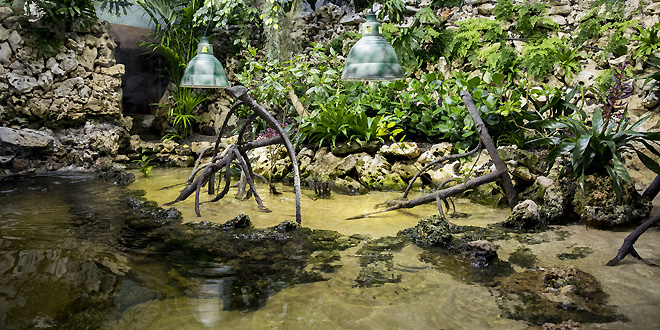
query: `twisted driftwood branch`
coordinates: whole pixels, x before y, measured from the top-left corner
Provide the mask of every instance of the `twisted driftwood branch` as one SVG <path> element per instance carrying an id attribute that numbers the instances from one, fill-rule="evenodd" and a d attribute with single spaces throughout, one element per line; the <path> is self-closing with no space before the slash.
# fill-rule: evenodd
<path id="1" fill-rule="evenodd" d="M 629 254 L 638 260 L 642 260 L 642 257 L 638 254 L 634 248 L 634 244 L 643 233 L 660 220 L 660 214 L 649 219 L 640 225 L 624 239 L 624 241 L 616 256 L 605 265 L 610 266 L 614 266 Z M 655 198 L 660 190 L 660 176 L 659 174 L 644 192 L 642 196 L 651 200 Z"/>
<path id="2" fill-rule="evenodd" d="M 481 140 L 485 146 L 496 168 L 494 172 L 469 180 L 461 184 L 446 189 L 438 190 L 434 192 L 409 201 L 398 200 L 394 201 L 387 201 L 391 206 L 383 210 L 359 215 L 345 220 L 353 220 L 367 217 L 377 214 L 404 208 L 411 208 L 420 205 L 429 203 L 434 201 L 439 204 L 440 200 L 457 195 L 468 189 L 491 182 L 498 180 L 501 182 L 509 205 L 512 209 L 518 203 L 517 196 L 506 166 L 501 159 L 493 142 L 473 102 L 471 95 L 466 91 L 461 91 L 460 94 L 475 124 L 475 126 L 480 135 Z"/>
<path id="3" fill-rule="evenodd" d="M 184 200 L 195 192 L 195 210 L 197 215 L 201 216 L 199 209 L 199 196 L 201 188 L 208 183 L 209 187 L 209 193 L 213 194 L 214 189 L 213 184 L 215 174 L 224 167 L 226 171 L 225 177 L 226 183 L 224 189 L 212 200 L 217 201 L 226 195 L 229 185 L 229 166 L 235 160 L 245 175 L 246 182 L 250 187 L 247 198 L 254 194 L 255 200 L 261 209 L 268 210 L 263 204 L 261 199 L 257 193 L 252 176 L 252 167 L 245 151 L 277 143 L 284 143 L 292 163 L 294 175 L 294 189 L 296 197 L 296 222 L 301 224 L 300 201 L 301 197 L 300 184 L 300 174 L 294 148 L 286 132 L 272 115 L 250 97 L 247 90 L 244 86 L 235 86 L 226 91 L 239 102 L 233 105 L 226 117 L 215 144 L 212 163 L 205 165 L 197 178 L 183 189 L 180 194 L 171 204 Z M 217 157 L 220 139 L 229 119 L 233 112 L 241 104 L 250 107 L 256 115 L 265 120 L 269 127 L 273 128 L 279 135 L 275 138 L 246 142 L 242 142 L 242 136 L 247 126 L 253 120 L 254 116 L 247 121 L 242 128 L 238 143 L 227 148 L 221 157 Z"/>

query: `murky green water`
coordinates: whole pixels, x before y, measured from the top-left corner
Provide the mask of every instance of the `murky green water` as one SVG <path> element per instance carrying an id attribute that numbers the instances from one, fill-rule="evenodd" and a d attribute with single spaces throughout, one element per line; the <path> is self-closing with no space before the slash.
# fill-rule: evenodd
<path id="1" fill-rule="evenodd" d="M 235 268 L 199 257 L 194 258 L 142 247 L 135 244 L 138 233 L 114 228 L 116 217 L 124 216 L 123 190 L 99 181 L 89 174 L 69 173 L 0 181 L 0 329 L 19 329 L 35 327 L 125 329 L 300 329 L 523 329 L 533 324 L 502 317 L 501 298 L 491 286 L 470 283 L 421 260 L 422 249 L 410 244 L 394 254 L 392 273 L 401 276 L 400 282 L 371 287 L 356 286 L 356 278 L 362 269 L 356 256 L 360 245 L 340 252 L 337 271 L 328 274 L 328 280 L 292 285 L 282 282 L 267 284 L 272 288 L 258 306 L 249 301 L 247 292 L 242 292 L 246 301 L 241 308 L 232 308 L 241 294 L 235 287 L 249 274 L 236 273 Z M 600 231 L 572 225 L 549 232 L 497 241 L 499 258 L 504 261 L 523 244 L 537 257 L 537 266 L 572 265 L 595 276 L 623 321 L 589 324 L 593 328 L 616 329 L 655 329 L 660 322 L 660 280 L 660 268 L 628 258 L 617 267 L 602 266 L 615 254 L 627 232 Z M 372 193 L 365 196 L 352 197 L 337 195 L 328 200 L 302 197 L 303 224 L 311 228 L 335 230 L 345 235 L 364 234 L 374 238 L 397 234 L 399 230 L 414 226 L 420 218 L 436 212 L 435 205 L 382 214 L 373 218 L 348 221 L 344 218 L 372 211 L 374 205 L 399 195 L 394 193 Z M 272 213 L 260 212 L 253 200 L 243 201 L 227 198 L 217 203 L 203 204 L 201 220 L 194 215 L 192 199 L 175 205 L 183 213 L 184 221 L 205 221 L 222 223 L 240 213 L 247 213 L 257 227 L 268 227 L 294 217 L 293 194 L 290 187 L 280 187 L 284 195 L 271 196 L 264 190 L 259 192 Z M 150 178 L 140 178 L 128 188 L 147 190 L 146 198 L 162 204 L 175 199 L 180 188 L 159 189 L 183 181 L 188 173 L 183 170 L 155 170 Z M 457 211 L 470 216 L 450 219 L 454 224 L 482 226 L 500 221 L 508 215 L 508 210 L 484 208 L 459 199 L 456 203 Z M 660 232 L 652 229 L 641 237 L 635 247 L 650 262 L 660 264 Z M 590 247 L 594 252 L 578 259 L 558 258 L 576 247 Z M 256 261 L 254 270 L 263 267 Z"/>

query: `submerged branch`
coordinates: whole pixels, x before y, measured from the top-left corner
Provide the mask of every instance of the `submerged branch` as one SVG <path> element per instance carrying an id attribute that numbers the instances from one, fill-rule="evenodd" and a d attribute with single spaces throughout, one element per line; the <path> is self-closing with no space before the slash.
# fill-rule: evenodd
<path id="1" fill-rule="evenodd" d="M 383 210 L 364 214 L 348 218 L 345 220 L 354 220 L 369 217 L 376 214 L 392 211 L 399 209 L 410 208 L 425 204 L 449 197 L 457 195 L 468 189 L 497 180 L 502 174 L 496 171 L 470 180 L 461 184 L 429 194 L 408 201 L 396 200 L 387 202 L 390 204 L 395 204 Z"/>

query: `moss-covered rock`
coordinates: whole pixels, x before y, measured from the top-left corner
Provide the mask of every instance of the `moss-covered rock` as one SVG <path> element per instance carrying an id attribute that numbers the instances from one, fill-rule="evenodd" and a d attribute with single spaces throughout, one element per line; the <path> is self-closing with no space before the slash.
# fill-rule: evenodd
<path id="1" fill-rule="evenodd" d="M 612 185 L 612 180 L 609 176 L 587 175 L 584 181 L 584 190 L 580 189 L 576 189 L 574 201 L 575 211 L 586 225 L 597 227 L 613 227 L 640 223 L 647 218 L 650 213 L 652 206 L 651 202 L 641 197 L 632 185 L 625 183 L 622 187 L 622 193 L 621 200 L 618 200 Z"/>
<path id="2" fill-rule="evenodd" d="M 517 230 L 544 230 L 547 226 L 540 218 L 537 204 L 531 200 L 525 200 L 514 207 L 510 216 L 502 224 L 503 227 L 516 229 Z"/>
<path id="3" fill-rule="evenodd" d="M 441 247 L 448 247 L 453 239 L 452 230 L 453 225 L 446 220 L 437 215 L 434 215 L 420 220 L 415 227 L 404 230 L 403 232 L 409 236 L 413 242 L 419 245 Z"/>
<path id="4" fill-rule="evenodd" d="M 496 288 L 500 293 L 503 299 L 500 307 L 504 310 L 507 317 L 526 321 L 536 324 L 541 324 L 549 322 L 558 323 L 570 320 L 581 322 L 612 322 L 618 318 L 613 307 L 607 304 L 608 295 L 604 292 L 595 277 L 572 266 L 551 266 L 553 267 L 528 270 L 501 279 Z"/>
<path id="5" fill-rule="evenodd" d="M 357 287 L 367 287 L 380 286 L 389 283 L 396 283 L 401 280 L 402 274 L 394 268 L 393 261 L 394 257 L 393 253 L 397 252 L 410 243 L 409 238 L 404 234 L 400 233 L 396 236 L 389 236 L 367 241 L 357 252 L 361 269 L 355 281 Z"/>

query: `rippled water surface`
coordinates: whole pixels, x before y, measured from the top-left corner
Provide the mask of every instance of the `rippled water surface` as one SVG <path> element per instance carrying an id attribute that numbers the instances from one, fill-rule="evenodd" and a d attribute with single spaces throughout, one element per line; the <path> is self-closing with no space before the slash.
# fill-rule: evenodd
<path id="1" fill-rule="evenodd" d="M 394 273 L 401 275 L 401 281 L 374 287 L 358 287 L 355 281 L 361 267 L 356 256 L 359 246 L 340 252 L 339 268 L 324 281 L 292 285 L 285 282 L 270 284 L 278 287 L 258 309 L 230 309 L 228 294 L 237 294 L 230 288 L 247 274 L 237 273 L 232 267 L 201 258 L 181 260 L 157 251 L 144 250 L 126 243 L 136 234 L 113 228 L 113 217 L 122 217 L 124 203 L 118 199 L 124 189 L 106 184 L 85 173 L 61 173 L 52 175 L 0 180 L 0 329 L 17 329 L 40 327 L 124 329 L 436 329 L 525 329 L 533 324 L 504 318 L 497 292 L 487 285 L 474 284 L 422 261 L 422 249 L 410 244 L 393 255 Z M 660 268 L 649 263 L 660 264 L 660 233 L 655 228 L 644 234 L 636 244 L 637 251 L 647 259 L 647 263 L 627 258 L 617 267 L 602 266 L 615 254 L 628 231 L 618 232 L 602 231 L 571 225 L 518 240 L 510 239 L 497 242 L 499 258 L 504 261 L 522 244 L 538 257 L 538 266 L 572 265 L 595 276 L 609 296 L 609 302 L 621 316 L 621 321 L 590 324 L 592 328 L 617 329 L 656 329 L 660 323 L 660 280 Z M 375 238 L 394 235 L 400 230 L 414 226 L 420 218 L 437 212 L 435 204 L 410 210 L 386 213 L 366 219 L 346 221 L 347 217 L 372 211 L 375 204 L 398 197 L 399 193 L 375 193 L 352 197 L 333 194 L 331 199 L 315 199 L 312 192 L 304 190 L 302 202 L 303 226 L 334 230 L 346 235 L 361 234 Z M 261 186 L 260 193 L 271 213 L 260 212 L 254 200 L 240 201 L 232 198 L 235 189 L 221 202 L 201 204 L 202 218 L 195 217 L 192 200 L 175 204 L 187 222 L 203 220 L 222 223 L 241 213 L 248 214 L 257 227 L 273 226 L 286 219 L 295 219 L 292 187 L 278 186 L 283 195 L 272 196 Z M 163 204 L 176 198 L 181 187 L 160 189 L 186 180 L 187 170 L 157 170 L 148 178 L 140 178 L 128 188 L 146 190 L 146 198 Z M 503 220 L 510 213 L 505 209 L 491 209 L 457 199 L 456 210 L 465 216 L 451 219 L 456 224 L 483 226 Z M 593 253 L 576 260 L 562 260 L 557 257 L 575 247 L 590 247 Z M 177 276 L 185 268 L 187 277 Z M 203 193 L 202 200 L 210 198 Z"/>

